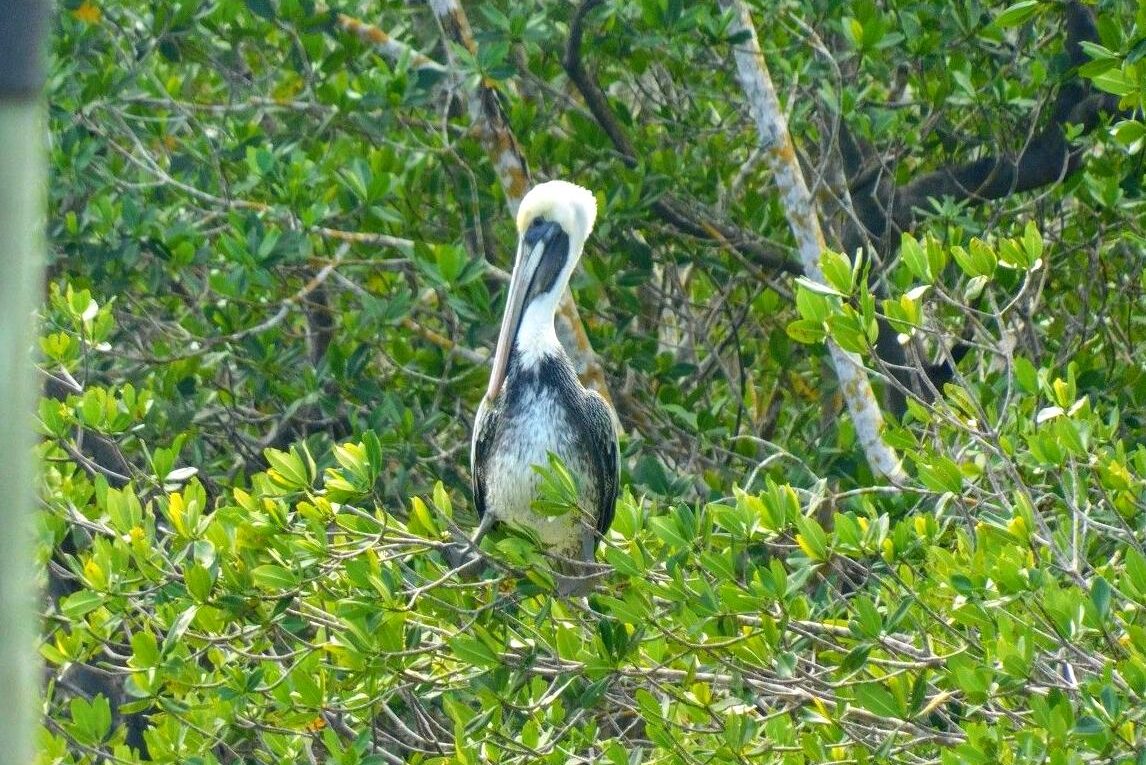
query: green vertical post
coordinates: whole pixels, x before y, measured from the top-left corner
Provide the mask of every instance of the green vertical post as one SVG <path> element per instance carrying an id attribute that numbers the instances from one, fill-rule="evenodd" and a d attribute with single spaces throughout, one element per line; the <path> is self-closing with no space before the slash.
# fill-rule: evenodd
<path id="1" fill-rule="evenodd" d="M 0 715 L 0 760 L 15 765 L 30 765 L 34 760 L 34 736 L 37 708 L 36 602 L 32 554 L 35 471 L 33 456 L 33 416 L 36 386 L 30 351 L 35 341 L 34 312 L 40 300 L 43 263 L 46 186 L 44 121 L 42 111 L 43 49 L 47 4 L 44 0 L 0 0 L 0 692 L 5 700 Z"/>

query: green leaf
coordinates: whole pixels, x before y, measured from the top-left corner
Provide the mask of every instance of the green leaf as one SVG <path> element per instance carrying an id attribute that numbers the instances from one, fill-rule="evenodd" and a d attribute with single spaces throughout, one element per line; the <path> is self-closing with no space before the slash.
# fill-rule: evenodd
<path id="1" fill-rule="evenodd" d="M 952 246 L 950 250 L 960 268 L 970 277 L 988 277 L 993 273 L 996 263 L 994 256 L 981 240 L 972 240 L 972 245 L 969 250 L 957 245 Z"/>
<path id="2" fill-rule="evenodd" d="M 158 666 L 160 659 L 160 654 L 156 637 L 149 631 L 139 631 L 131 636 L 132 655 L 131 666 L 138 668 L 148 668 Z"/>
<path id="3" fill-rule="evenodd" d="M 870 350 L 877 328 L 873 322 L 869 333 L 869 328 L 864 326 L 860 317 L 849 307 L 845 307 L 843 312 L 834 314 L 828 318 L 827 323 L 832 339 L 845 351 L 862 354 Z"/>
<path id="4" fill-rule="evenodd" d="M 1025 226 L 1022 238 L 1022 243 L 1023 249 L 1028 256 L 1027 267 L 1032 266 L 1040 261 L 1044 250 L 1043 238 L 1033 221 L 1028 221 Z"/>
<path id="5" fill-rule="evenodd" d="M 199 606 L 193 605 L 182 611 L 170 626 L 167 633 L 164 638 L 161 653 L 165 655 L 169 653 L 174 646 L 180 641 L 199 611 Z"/>
<path id="6" fill-rule="evenodd" d="M 1137 92 L 1138 86 L 1134 81 L 1128 78 L 1125 71 L 1121 69 L 1110 69 L 1092 78 L 1094 85 L 1102 90 L 1121 97 L 1131 96 Z"/>
<path id="7" fill-rule="evenodd" d="M 917 463 L 917 471 L 920 481 L 929 489 L 936 492 L 945 492 L 958 493 L 962 487 L 963 477 L 956 464 L 948 458 L 941 456 L 936 456 L 930 463 Z"/>
<path id="8" fill-rule="evenodd" d="M 209 599 L 213 581 L 210 573 L 203 565 L 193 564 L 184 569 L 184 580 L 190 593 L 195 600 L 201 603 L 205 602 Z"/>
<path id="9" fill-rule="evenodd" d="M 1117 124 L 1113 130 L 1113 134 L 1116 140 L 1125 147 L 1130 147 L 1143 139 L 1146 135 L 1146 125 L 1137 120 L 1123 120 Z"/>
<path id="10" fill-rule="evenodd" d="M 98 745 L 105 739 L 111 728 L 112 718 L 109 700 L 102 694 L 98 694 L 89 701 L 80 697 L 73 697 L 69 704 L 72 723 L 69 727 L 77 740 L 90 746 Z"/>
<path id="11" fill-rule="evenodd" d="M 303 458 L 293 448 L 289 453 L 269 448 L 264 451 L 264 455 L 271 467 L 267 472 L 269 478 L 277 485 L 291 491 L 301 491 L 310 487 L 311 477 L 307 470 L 307 465 Z"/>
<path id="12" fill-rule="evenodd" d="M 993 248 L 984 241 L 976 237 L 971 239 L 969 243 L 970 256 L 974 264 L 977 276 L 989 277 L 993 275 L 998 265 L 998 258 Z"/>
<path id="13" fill-rule="evenodd" d="M 929 261 L 923 248 L 918 241 L 911 234 L 904 232 L 901 237 L 900 257 L 916 280 L 926 283 L 931 283 L 933 279 Z"/>
<path id="14" fill-rule="evenodd" d="M 1034 394 L 1038 392 L 1038 380 L 1037 371 L 1032 363 L 1024 357 L 1017 355 L 1014 359 L 1014 365 L 1015 378 L 1023 392 L 1030 394 Z"/>
<path id="15" fill-rule="evenodd" d="M 691 547 L 691 541 L 684 536 L 675 517 L 663 516 L 649 518 L 649 527 L 657 537 L 669 547 L 679 549 Z"/>
<path id="16" fill-rule="evenodd" d="M 796 525 L 800 532 L 796 537 L 796 543 L 807 556 L 814 561 L 821 562 L 826 561 L 829 556 L 828 537 L 818 522 L 808 516 L 800 515 L 796 519 Z"/>
<path id="17" fill-rule="evenodd" d="M 1109 616 L 1112 591 L 1110 586 L 1104 577 L 1099 576 L 1095 578 L 1091 585 L 1090 596 L 1093 603 L 1100 619 L 1105 619 Z"/>
<path id="18" fill-rule="evenodd" d="M 845 295 L 850 294 L 853 286 L 852 281 L 852 267 L 848 259 L 842 254 L 826 250 L 821 256 L 821 266 L 826 282 L 840 294 Z"/>
<path id="19" fill-rule="evenodd" d="M 845 293 L 833 287 L 826 285 L 803 276 L 799 276 L 794 280 L 800 290 L 804 290 L 815 295 L 838 297 L 847 297 Z M 850 282 L 850 267 L 848 270 Z"/>
<path id="20" fill-rule="evenodd" d="M 789 323 L 786 327 L 786 331 L 789 337 L 798 342 L 808 344 L 822 343 L 826 336 L 826 331 L 822 321 L 816 321 L 805 319 L 801 319 Z"/>
<path id="21" fill-rule="evenodd" d="M 494 667 L 500 664 L 499 657 L 483 641 L 476 637 L 467 635 L 457 635 L 448 639 L 447 642 L 456 657 L 464 663 L 484 667 Z"/>
<path id="22" fill-rule="evenodd" d="M 1043 3 L 1039 0 L 1023 0 L 1008 7 L 995 18 L 994 24 L 1001 28 L 1015 27 L 1024 23 L 1034 16 L 1040 9 Z"/>
<path id="23" fill-rule="evenodd" d="M 855 703 L 861 707 L 882 717 L 893 719 L 903 719 L 903 711 L 892 693 L 877 683 L 866 683 L 855 686 Z"/>
<path id="24" fill-rule="evenodd" d="M 292 572 L 277 564 L 264 564 L 253 569 L 251 573 L 256 585 L 265 590 L 275 591 L 295 589 L 299 583 L 297 578 Z"/>
<path id="25" fill-rule="evenodd" d="M 859 645 L 847 653 L 840 665 L 840 671 L 846 675 L 853 673 L 863 668 L 866 664 L 870 654 L 871 644 L 864 643 Z"/>
<path id="26" fill-rule="evenodd" d="M 104 603 L 106 596 L 100 593 L 89 590 L 81 590 L 62 599 L 60 605 L 62 613 L 70 620 L 77 620 L 94 610 Z"/>
<path id="27" fill-rule="evenodd" d="M 796 301 L 797 309 L 803 319 L 818 321 L 825 321 L 831 314 L 835 298 L 830 298 L 822 293 L 798 286 L 796 293 Z"/>
<path id="28" fill-rule="evenodd" d="M 548 517 L 558 517 L 578 512 L 579 492 L 575 479 L 556 454 L 548 453 L 548 466 L 532 465 L 533 470 L 541 477 L 532 504 L 532 509 L 539 514 Z"/>
<path id="29" fill-rule="evenodd" d="M 644 564 L 639 549 L 635 549 L 630 552 L 617 547 L 610 546 L 603 550 L 604 559 L 619 573 L 628 576 L 644 576 L 648 568 Z"/>
<path id="30" fill-rule="evenodd" d="M 649 617 L 648 609 L 638 600 L 633 599 L 631 594 L 623 600 L 607 596 L 602 596 L 598 599 L 600 604 L 608 609 L 608 613 L 622 623 L 637 626 L 647 624 Z"/>
<path id="31" fill-rule="evenodd" d="M 1136 593 L 1141 604 L 1146 605 L 1146 558 L 1132 547 L 1127 549 L 1123 588 L 1128 583 Z"/>
<path id="32" fill-rule="evenodd" d="M 431 538 L 440 536 L 443 530 L 437 514 L 433 512 L 420 497 L 412 497 L 409 517 L 407 521 L 410 531 L 423 536 Z"/>
<path id="33" fill-rule="evenodd" d="M 872 639 L 878 638 L 883 631 L 883 619 L 873 602 L 865 596 L 857 596 L 852 602 L 856 615 L 854 622 L 853 631 L 861 637 Z"/>

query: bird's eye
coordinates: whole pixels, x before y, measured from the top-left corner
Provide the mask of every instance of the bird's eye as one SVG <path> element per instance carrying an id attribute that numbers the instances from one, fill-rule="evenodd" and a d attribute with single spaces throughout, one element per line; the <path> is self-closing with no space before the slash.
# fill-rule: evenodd
<path id="1" fill-rule="evenodd" d="M 546 224 L 545 218 L 540 216 L 533 219 L 529 226 L 529 230 L 535 230 Z"/>

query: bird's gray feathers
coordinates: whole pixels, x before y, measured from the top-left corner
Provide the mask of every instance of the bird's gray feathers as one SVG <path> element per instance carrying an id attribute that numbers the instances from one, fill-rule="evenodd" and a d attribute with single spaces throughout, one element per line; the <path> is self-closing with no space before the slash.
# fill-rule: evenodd
<path id="1" fill-rule="evenodd" d="M 581 387 L 564 353 L 545 357 L 536 367 L 524 370 L 516 353 L 511 356 L 506 386 L 494 402 L 484 401 L 475 424 L 472 458 L 473 491 L 479 515 L 492 511 L 497 519 L 531 527 L 546 546 L 569 557 L 591 557 L 599 535 L 606 533 L 613 519 L 618 483 L 618 458 L 616 438 L 607 404 L 596 394 Z M 576 480 L 580 493 L 579 507 L 591 516 L 591 526 L 572 514 L 549 519 L 531 510 L 540 480 L 533 466 L 547 464 L 550 452 L 558 456 Z"/>
<path id="2" fill-rule="evenodd" d="M 613 419 L 607 403 L 597 392 L 585 389 L 586 403 L 583 412 L 585 417 L 588 452 L 596 462 L 595 471 L 598 486 L 597 531 L 602 536 L 607 532 L 613 522 L 619 482 L 619 466 L 618 443 L 613 424 Z"/>

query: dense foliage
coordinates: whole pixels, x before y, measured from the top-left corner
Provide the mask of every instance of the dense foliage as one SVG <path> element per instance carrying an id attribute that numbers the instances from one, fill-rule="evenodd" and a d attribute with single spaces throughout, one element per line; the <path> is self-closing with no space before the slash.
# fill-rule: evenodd
<path id="1" fill-rule="evenodd" d="M 732 64 L 728 18 L 714 2 L 467 3 L 473 46 L 434 13 L 450 3 L 346 2 L 333 11 L 306 0 L 67 1 L 60 6 L 50 84 L 52 269 L 44 304 L 40 561 L 45 565 L 43 763 L 749 762 L 1140 763 L 1146 747 L 1146 382 L 1140 352 L 1146 303 L 1141 192 L 1146 13 L 1114 3 L 789 2 L 753 6 L 765 52 L 834 245 L 854 256 L 824 255 L 825 284 L 797 279 L 780 197 L 773 192 Z M 587 600 L 554 598 L 545 563 L 529 541 L 503 528 L 484 544 L 487 567 L 476 581 L 451 572 L 443 548 L 474 523 L 468 488 L 468 431 L 484 385 L 514 239 L 503 169 L 489 149 L 472 93 L 495 98 L 535 178 L 570 178 L 595 190 L 602 213 L 572 290 L 622 425 L 622 502 L 599 557 L 613 569 Z M 901 486 L 873 479 L 824 359 L 827 336 L 864 359 L 889 400 L 887 439 L 904 458 Z"/>

